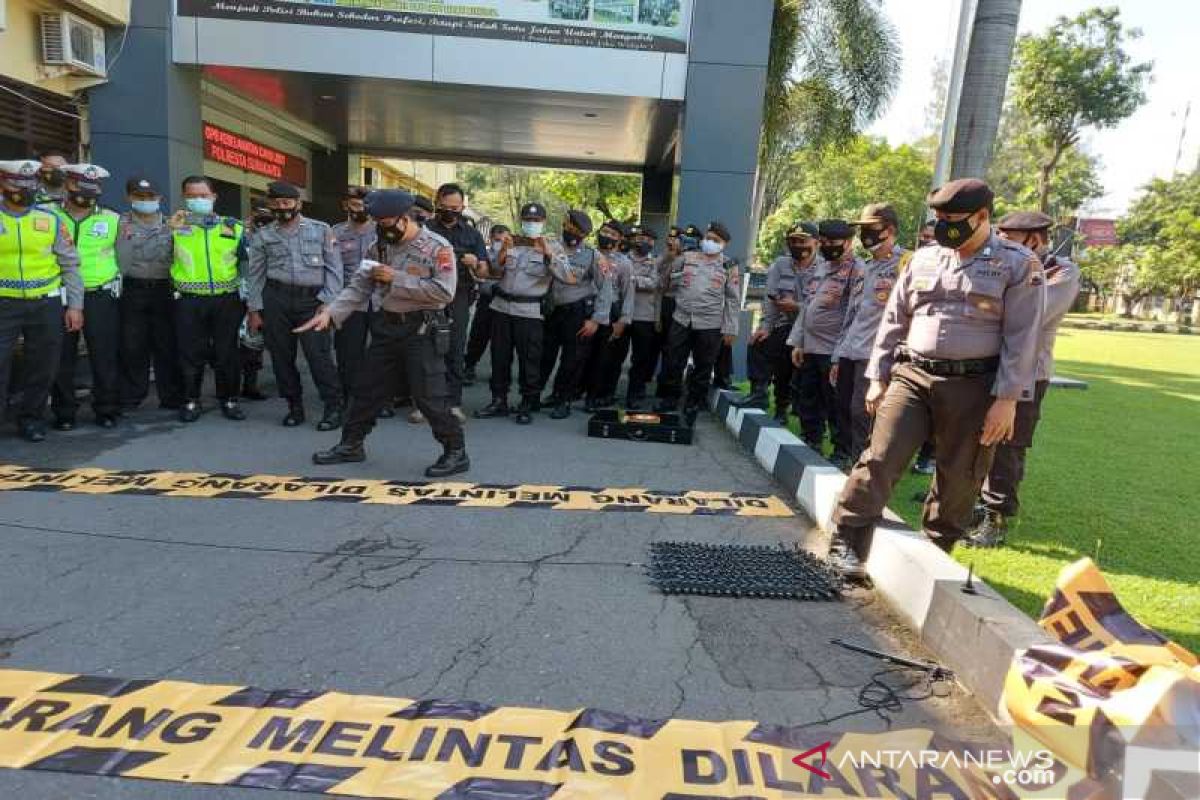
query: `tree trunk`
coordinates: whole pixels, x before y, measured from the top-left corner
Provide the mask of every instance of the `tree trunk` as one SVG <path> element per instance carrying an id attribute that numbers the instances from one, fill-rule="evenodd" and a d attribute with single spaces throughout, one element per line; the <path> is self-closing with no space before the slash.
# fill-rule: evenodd
<path id="1" fill-rule="evenodd" d="M 963 78 L 953 145 L 950 178 L 984 177 L 992 157 L 1010 68 L 1021 8 L 1021 0 L 977 0 L 978 4 Z"/>
<path id="2" fill-rule="evenodd" d="M 1049 201 L 1051 189 L 1051 177 L 1056 169 L 1062 155 L 1065 151 L 1067 144 L 1056 140 L 1051 158 L 1041 165 L 1039 177 L 1039 210 L 1043 213 L 1049 213 Z"/>

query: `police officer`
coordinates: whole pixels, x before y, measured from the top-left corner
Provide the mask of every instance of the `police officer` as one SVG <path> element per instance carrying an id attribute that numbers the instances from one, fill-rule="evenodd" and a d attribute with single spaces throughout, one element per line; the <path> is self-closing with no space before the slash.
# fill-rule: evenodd
<path id="1" fill-rule="evenodd" d="M 464 386 L 473 385 L 476 379 L 476 368 L 487 349 L 491 338 L 492 317 L 490 307 L 496 282 L 493 278 L 479 278 L 475 278 L 479 293 L 471 323 L 469 339 L 465 352 Z M 494 261 L 503 245 L 504 236 L 512 233 L 506 225 L 496 224 L 489 231 L 488 261 Z"/>
<path id="2" fill-rule="evenodd" d="M 898 217 L 893 207 L 884 203 L 867 205 L 853 225 L 857 226 L 860 244 L 872 255 L 852 283 L 844 324 L 831 357 L 830 383 L 836 388 L 839 408 L 846 410 L 840 424 L 849 434 L 848 461 L 856 461 L 869 440 L 872 420 L 866 409 L 865 398 L 870 383 L 865 374 L 876 334 L 889 298 L 903 264 L 912 256 L 897 245 Z"/>
<path id="3" fill-rule="evenodd" d="M 685 251 L 670 276 L 670 282 L 676 293 L 676 307 L 669 336 L 668 353 L 669 360 L 663 384 L 664 397 L 655 409 L 662 414 L 678 410 L 684 372 L 690 356 L 693 364 L 684 407 L 684 418 L 688 425 L 694 424 L 700 408 L 705 404 L 715 364 L 723 342 L 731 343 L 737 336 L 741 295 L 739 270 L 723 252 L 732 238 L 724 223 L 712 222 L 698 250 Z"/>
<path id="4" fill-rule="evenodd" d="M 873 529 L 913 453 L 932 435 L 938 468 L 923 513 L 923 529 L 935 544 L 948 552 L 960 537 L 990 463 L 993 448 L 1012 437 L 1018 401 L 1033 399 L 1045 294 L 1041 261 L 1027 248 L 1000 238 L 991 227 L 992 190 L 979 179 L 958 179 L 930 193 L 928 203 L 938 216 L 935 234 L 939 245 L 918 250 L 890 296 L 865 375 L 872 381 L 864 402 L 876 418 L 870 442 L 851 472 L 832 516 L 837 528 L 831 559 L 849 579 L 862 578 Z"/>
<path id="5" fill-rule="evenodd" d="M 457 262 L 453 248 L 446 240 L 408 218 L 414 196 L 399 190 L 382 190 L 368 195 L 366 208 L 378 225 L 376 260 L 363 262 L 340 294 L 330 305 L 323 307 L 296 332 L 322 331 L 332 324 L 342 324 L 354 311 L 365 311 L 376 291 L 382 295 L 379 309 L 372 316 L 372 334 L 363 368 L 358 373 L 349 414 L 338 445 L 312 456 L 317 465 L 365 461 L 364 440 L 374 426 L 379 410 L 392 401 L 400 374 L 406 374 L 415 404 L 429 421 L 435 438 L 443 447 L 443 454 L 424 474 L 433 479 L 466 472 L 470 466 L 461 422 L 451 412 L 445 357 L 449 349 L 449 323 L 443 311 L 456 294 Z"/>
<path id="6" fill-rule="evenodd" d="M 427 224 L 434 216 L 436 209 L 433 201 L 429 198 L 422 195 L 416 195 L 412 207 L 408 213 L 409 218 L 423 226 Z"/>
<path id="7" fill-rule="evenodd" d="M 289 410 L 282 423 L 286 427 L 300 426 L 305 420 L 301 377 L 296 367 L 297 343 L 301 346 L 324 406 L 324 413 L 316 429 L 326 431 L 340 427 L 343 419 L 342 390 L 333 358 L 331 338 L 326 330 L 307 329 L 301 336 L 292 331 L 306 322 L 340 293 L 344 282 L 343 269 L 334 234 L 326 223 L 310 219 L 301 214 L 300 191 L 287 182 L 272 182 L 268 187 L 268 202 L 276 221 L 262 229 L 252 238 L 249 249 L 248 288 L 251 330 L 263 329 L 279 392 L 288 402 Z"/>
<path id="8" fill-rule="evenodd" d="M 600 237 L 622 232 L 621 245 L 628 245 L 628 252 L 602 250 L 601 267 L 610 289 L 612 303 L 608 316 L 611 324 L 602 328 L 594 343 L 585 381 L 587 396 L 586 409 L 592 411 L 613 405 L 622 368 L 629 351 L 628 328 L 632 320 L 634 298 L 631 255 L 633 251 L 636 226 L 624 226 L 610 219 L 600 231 Z"/>
<path id="9" fill-rule="evenodd" d="M 506 417 L 511 413 L 508 401 L 513 355 L 516 351 L 522 400 L 516 412 L 516 423 L 524 425 L 532 424 L 532 414 L 540 409 L 540 368 L 543 332 L 542 303 L 555 279 L 571 284 L 578 282 L 572 265 L 561 243 L 545 238 L 546 208 L 538 202 L 524 204 L 520 212 L 522 239 L 516 240 L 506 238 L 495 263 L 487 267 L 487 273 L 498 280 L 491 306 L 493 321 L 491 345 L 492 351 L 491 404 L 474 414 L 479 419 Z"/>
<path id="10" fill-rule="evenodd" d="M 175 336 L 174 301 L 170 272 L 173 261 L 173 244 L 172 231 L 161 210 L 161 192 L 147 177 L 134 177 L 126 182 L 126 194 L 131 210 L 119 216 L 116 255 L 122 278 L 120 305 L 120 403 L 123 410 L 136 409 L 149 393 L 149 373 L 153 361 L 156 391 L 160 408 L 179 411 L 185 400 Z"/>
<path id="11" fill-rule="evenodd" d="M 1074 303 L 1080 287 L 1080 269 L 1066 258 L 1051 254 L 1049 233 L 1054 221 L 1047 215 L 1035 211 L 1010 213 L 999 221 L 1000 236 L 1028 247 L 1042 260 L 1046 287 L 1045 310 L 1039 339 L 1036 381 L 1033 397 L 1018 403 L 1012 438 L 998 445 L 981 494 L 984 516 L 979 525 L 970 532 L 964 544 L 977 547 L 994 547 L 1003 543 L 1007 530 L 1007 520 L 1017 515 L 1019 508 L 1018 490 L 1024 476 L 1027 450 L 1032 446 L 1042 403 L 1053 375 L 1053 351 L 1059 326 Z"/>
<path id="12" fill-rule="evenodd" d="M 799 313 L 802 301 L 800 276 L 815 263 L 819 233 L 816 224 L 798 221 L 786 234 L 787 255 L 781 255 L 769 266 L 767 280 L 767 296 L 759 326 L 750 337 L 748 351 L 748 368 L 751 387 L 749 394 L 738 400 L 739 405 L 767 409 L 769 404 L 768 389 L 773 382 L 775 401 L 775 419 L 786 423 L 795 368 L 787 341 Z"/>
<path id="13" fill-rule="evenodd" d="M 592 233 L 593 223 L 585 211 L 569 210 L 563 223 L 562 241 L 577 278 L 574 285 L 555 280 L 551 287 L 552 308 L 544 325 L 542 358 L 540 370 L 543 387 L 554 375 L 553 392 L 542 401 L 542 405 L 551 409 L 551 419 L 564 419 L 570 416 L 570 405 L 579 391 L 585 368 L 600 331 L 607 326 L 611 309 L 613 284 L 605 277 L 600 254 L 584 241 Z"/>
<path id="14" fill-rule="evenodd" d="M 842 329 L 848 305 L 851 284 L 862 272 L 862 262 L 855 256 L 852 245 L 853 230 L 845 220 L 833 219 L 819 222 L 820 250 L 823 260 L 805 279 L 806 310 L 794 326 L 786 343 L 792 347 L 793 363 L 797 369 L 794 381 L 794 402 L 804 441 L 813 448 L 821 452 L 827 426 L 833 444 L 832 461 L 839 463 L 846 461 L 850 445 L 835 391 L 829 380 L 833 350 Z"/>
<path id="15" fill-rule="evenodd" d="M 264 365 L 265 337 L 260 329 L 251 331 L 248 313 L 243 319 L 238 336 L 238 353 L 241 372 L 241 398 L 257 402 L 269 399 L 259 386 L 259 377 Z M 252 202 L 250 219 L 244 225 L 242 245 L 248 254 L 248 243 L 258 231 L 274 222 L 274 215 L 263 199 Z M 244 269 L 240 294 L 244 303 L 248 297 Z"/>
<path id="16" fill-rule="evenodd" d="M 181 187 L 185 208 L 172 215 L 173 261 L 170 272 L 177 299 L 175 309 L 176 333 L 186 399 L 179 413 L 180 420 L 186 423 L 196 422 L 201 414 L 201 393 L 205 364 L 212 361 L 217 395 L 223 416 L 234 421 L 245 420 L 245 414 L 239 403 L 239 328 L 245 315 L 245 307 L 240 294 L 246 259 L 246 246 L 243 240 L 243 226 L 237 219 L 214 215 L 216 196 L 210 179 L 200 176 L 189 176 L 183 180 Z"/>
<path id="17" fill-rule="evenodd" d="M 54 213 L 36 206 L 39 162 L 31 160 L 0 161 L 0 341 L 0 419 L 7 409 L 10 373 L 17 337 L 24 339 L 24 362 L 19 386 L 21 398 L 16 420 L 20 436 L 33 443 L 45 440 L 44 410 L 57 365 L 64 332 L 76 335 L 83 327 L 84 289 L 79 273 L 79 257 L 64 223 Z"/>
<path id="18" fill-rule="evenodd" d="M 349 186 L 342 200 L 342 207 L 346 214 L 346 220 L 333 226 L 332 230 L 337 242 L 337 246 L 343 270 L 344 285 L 348 284 L 363 260 L 367 258 L 376 242 L 376 227 L 365 207 L 365 200 L 370 192 L 369 188 L 358 186 Z M 334 338 L 338 369 L 344 399 L 350 397 L 358 371 L 364 359 L 369 335 L 369 316 L 371 309 L 369 305 L 366 310 L 353 312 L 336 330 Z"/>
<path id="19" fill-rule="evenodd" d="M 39 184 L 36 201 L 37 205 L 51 205 L 61 203 L 66 197 L 65 183 L 66 179 L 63 169 L 69 162 L 67 156 L 62 150 L 50 149 L 41 153 L 38 176 Z"/>
<path id="20" fill-rule="evenodd" d="M 121 282 L 116 253 L 119 219 L 118 213 L 98 205 L 102 180 L 110 175 L 104 168 L 90 164 L 72 164 L 64 167 L 66 196 L 62 203 L 51 208 L 62 221 L 75 244 L 80 260 L 80 274 L 84 284 L 84 327 L 81 333 L 86 342 L 92 377 L 91 400 L 96 424 L 103 428 L 114 428 L 121 410 L 119 381 L 120 307 Z M 74 430 L 78 405 L 75 395 L 75 375 L 80 333 L 68 333 L 64 338 L 58 370 L 50 396 L 56 431 Z"/>
<path id="21" fill-rule="evenodd" d="M 660 359 L 661 341 L 659 322 L 661 295 L 660 259 L 652 254 L 657 240 L 657 232 L 646 226 L 639 226 L 636 232 L 631 260 L 631 283 L 633 298 L 629 335 L 632 357 L 626 394 L 626 409 L 636 411 L 644 405 L 647 397 L 646 386 L 654 377 Z"/>
<path id="22" fill-rule="evenodd" d="M 458 278 L 455 298 L 447 309 L 452 323 L 450 349 L 447 355 L 447 370 L 453 414 L 463 423 L 467 419 L 462 411 L 464 376 L 464 359 L 470 311 L 476 290 L 474 274 L 488 257 L 487 248 L 483 237 L 464 215 L 466 200 L 464 190 L 457 184 L 447 183 L 437 189 L 434 216 L 427 224 L 428 229 L 447 240 L 454 249 L 458 262 Z"/>

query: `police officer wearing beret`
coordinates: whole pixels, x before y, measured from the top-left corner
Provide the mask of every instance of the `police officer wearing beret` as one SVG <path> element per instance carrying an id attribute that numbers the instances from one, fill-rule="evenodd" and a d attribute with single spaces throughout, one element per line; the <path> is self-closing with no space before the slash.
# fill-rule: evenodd
<path id="1" fill-rule="evenodd" d="M 1018 402 L 1013 436 L 998 446 L 980 495 L 985 517 L 969 534 L 964 544 L 976 547 L 994 547 L 1003 543 L 1007 532 L 1009 518 L 1016 516 L 1020 508 L 1018 490 L 1025 473 L 1026 455 L 1033 442 L 1042 403 L 1053 375 L 1053 351 L 1059 326 L 1074 303 L 1080 287 L 1080 269 L 1074 262 L 1050 252 L 1050 230 L 1054 224 L 1052 218 L 1040 212 L 1013 212 L 999 220 L 1000 237 L 1027 246 L 1042 260 L 1045 278 L 1045 310 L 1039 338 L 1036 380 L 1033 398 Z"/>
<path id="2" fill-rule="evenodd" d="M 793 349 L 792 356 L 796 371 L 794 382 L 794 404 L 805 442 L 815 449 L 821 450 L 827 427 L 833 446 L 832 461 L 837 464 L 849 462 L 850 437 L 845 410 L 839 405 L 837 393 L 829 380 L 832 367 L 832 355 L 846 318 L 852 284 L 862 275 L 863 265 L 852 248 L 853 228 L 843 219 L 828 219 L 818 223 L 822 261 L 804 276 L 802 295 L 805 299 L 805 310 L 794 325 L 787 342 Z"/>
<path id="3" fill-rule="evenodd" d="M 344 285 L 348 285 L 351 278 L 376 244 L 376 227 L 365 207 L 365 200 L 371 190 L 361 186 L 349 186 L 343 196 L 342 207 L 347 219 L 332 226 L 343 270 Z M 371 311 L 370 307 L 363 311 L 356 311 L 339 327 L 334 336 L 337 365 L 344 398 L 349 399 L 359 369 L 364 360 L 369 334 L 369 315 Z"/>
<path id="4" fill-rule="evenodd" d="M 613 284 L 605 275 L 601 254 L 584 240 L 592 233 L 593 224 L 587 213 L 580 210 L 569 210 L 563 223 L 562 241 L 577 278 L 574 285 L 555 280 L 551 287 L 552 308 L 544 324 L 542 361 L 540 369 L 543 388 L 554 376 L 552 393 L 542 400 L 543 406 L 551 409 L 550 416 L 554 419 L 566 419 L 570 414 L 570 405 L 580 391 L 586 365 L 602 330 L 608 325 L 612 302 Z"/>
<path id="5" fill-rule="evenodd" d="M 491 305 L 496 279 L 475 277 L 479 293 L 471 323 L 469 337 L 465 352 L 463 380 L 465 386 L 473 385 L 476 379 L 476 367 L 490 344 L 492 324 Z M 511 236 L 511 230 L 506 225 L 498 224 L 492 226 L 488 232 L 488 262 L 494 261 L 503 246 L 505 236 Z"/>
<path id="6" fill-rule="evenodd" d="M 372 334 L 363 368 L 358 372 L 350 410 L 338 446 L 313 455 L 314 462 L 322 465 L 364 461 L 366 456 L 363 442 L 374 426 L 380 410 L 395 397 L 400 376 L 405 375 L 416 406 L 428 420 L 435 438 L 443 447 L 443 455 L 424 472 L 428 478 L 444 478 L 470 469 L 462 424 L 451 412 L 451 401 L 447 384 L 445 356 L 449 350 L 449 323 L 444 310 L 454 297 L 457 283 L 457 259 L 449 242 L 410 219 L 413 195 L 397 189 L 373 192 L 367 199 L 366 209 L 377 222 L 377 242 L 373 253 L 375 259 L 362 262 L 343 291 L 327 306 L 320 308 L 312 319 L 297 329 L 297 333 L 326 330 L 330 324 L 341 325 L 356 311 L 365 311 L 376 292 L 382 295 L 379 309 L 372 317 Z"/>
<path id="7" fill-rule="evenodd" d="M 116 248 L 117 261 L 122 274 L 122 291 L 120 301 L 120 404 L 125 410 L 137 408 L 148 395 L 151 362 L 154 368 L 155 384 L 160 408 L 178 410 L 185 400 L 176 341 L 173 289 L 170 274 L 173 257 L 173 237 L 171 228 L 161 209 L 161 192 L 148 177 L 135 177 L 128 180 L 125 187 L 130 210 L 120 215 Z"/>
<path id="8" fill-rule="evenodd" d="M 677 390 L 667 386 L 667 370 L 669 355 L 669 337 L 676 304 L 675 290 L 671 282 L 671 275 L 676 269 L 684 253 L 688 251 L 699 250 L 702 233 L 695 224 L 684 226 L 673 226 L 668 235 L 665 252 L 659 262 L 660 276 L 662 282 L 660 286 L 660 308 L 658 333 L 660 337 L 660 362 L 656 386 L 656 398 L 660 400 L 670 394 L 678 394 Z"/>
<path id="9" fill-rule="evenodd" d="M 521 400 L 515 418 L 518 424 L 527 425 L 533 422 L 532 414 L 540 410 L 541 362 L 544 329 L 543 325 L 542 304 L 555 279 L 572 285 L 578 282 L 574 268 L 562 244 L 545 237 L 546 209 L 541 203 L 526 203 L 521 209 L 521 239 L 506 238 L 495 262 L 480 268 L 480 277 L 492 277 L 498 279 L 491 307 L 493 322 L 491 345 L 492 353 L 491 404 L 474 414 L 479 419 L 506 417 L 510 414 L 508 395 L 512 377 L 513 353 L 517 355 Z"/>
<path id="10" fill-rule="evenodd" d="M 633 239 L 637 226 L 626 226 L 613 219 L 604 224 L 598 236 L 598 242 L 602 242 L 600 265 L 605 280 L 609 285 L 611 305 L 607 314 L 608 324 L 602 326 L 596 337 L 586 369 L 584 387 L 587 398 L 585 409 L 591 411 L 613 405 L 622 367 L 628 353 L 628 327 L 632 319 L 634 296 L 631 279 Z M 615 247 L 607 246 L 613 242 L 617 243 Z"/>
<path id="11" fill-rule="evenodd" d="M 923 514 L 923 530 L 934 543 L 948 552 L 962 536 L 996 446 L 1012 438 L 1018 402 L 1032 400 L 1044 314 L 1045 282 L 1041 261 L 1029 249 L 998 236 L 991 223 L 993 192 L 982 180 L 960 178 L 930 193 L 928 201 L 937 218 L 935 235 L 939 244 L 918 250 L 890 296 L 865 375 L 872 381 L 864 402 L 876 418 L 869 445 L 852 469 L 833 513 L 836 532 L 830 558 L 849 580 L 863 577 L 873 531 L 898 480 L 920 446 L 932 436 L 936 453 L 936 472 Z"/>
<path id="12" fill-rule="evenodd" d="M 670 285 L 676 295 L 676 306 L 668 343 L 669 360 L 661 385 L 663 397 L 655 409 L 661 414 L 678 410 L 684 372 L 690 358 L 693 367 L 687 388 L 683 414 L 687 424 L 693 425 L 706 400 L 715 365 L 723 343 L 731 343 L 737 336 L 741 297 L 739 269 L 724 252 L 731 239 L 727 226 L 720 222 L 712 222 L 697 250 L 686 251 L 678 260 L 670 276 Z"/>
<path id="13" fill-rule="evenodd" d="M 263 329 L 279 392 L 288 402 L 289 410 L 282 423 L 286 427 L 300 426 L 305 420 L 301 378 L 296 366 L 297 344 L 301 347 L 324 405 L 324 413 L 316 429 L 326 431 L 340 427 L 343 420 L 343 403 L 341 383 L 334 363 L 331 338 L 326 330 L 308 330 L 298 337 L 293 331 L 339 295 L 344 283 L 344 274 L 336 239 L 328 224 L 302 216 L 299 190 L 290 183 L 279 181 L 268 185 L 268 202 L 276 221 L 259 231 L 251 241 L 249 249 L 248 286 L 249 323 L 252 330 Z"/>
<path id="14" fill-rule="evenodd" d="M 660 358 L 662 336 L 658 333 L 661 295 L 660 260 L 653 253 L 658 233 L 648 226 L 638 225 L 635 230 L 633 250 L 631 257 L 631 283 L 633 302 L 629 339 L 632 352 L 626 395 L 626 409 L 637 410 L 646 402 L 646 386 L 653 380 Z"/>
<path id="15" fill-rule="evenodd" d="M 819 236 L 818 226 L 811 222 L 797 222 L 786 234 L 787 254 L 779 256 L 768 268 L 766 296 L 759 328 L 750 336 L 748 348 L 748 368 L 751 390 L 745 397 L 739 398 L 738 405 L 765 409 L 769 406 L 768 388 L 774 384 L 775 418 L 784 423 L 787 419 L 795 368 L 787 341 L 802 307 L 801 277 L 813 267 L 816 261 Z"/>
<path id="16" fill-rule="evenodd" d="M 80 274 L 84 284 L 84 326 L 81 333 L 68 333 L 63 342 L 58 372 L 50 395 L 56 430 L 74 430 L 78 405 L 75 395 L 79 337 L 83 337 L 86 343 L 92 380 L 91 401 L 96 424 L 103 428 L 114 428 L 121 410 L 119 361 L 121 276 L 116 254 L 119 220 L 117 212 L 99 205 L 101 182 L 110 175 L 104 168 L 93 164 L 71 164 L 62 168 L 66 179 L 66 194 L 61 204 L 51 207 L 62 221 L 75 244 L 80 260 Z"/>
<path id="17" fill-rule="evenodd" d="M 16 418 L 19 434 L 31 443 L 45 440 L 44 408 L 58 365 L 64 331 L 75 334 L 83 328 L 84 291 L 79 272 L 79 257 L 64 223 L 48 210 L 36 207 L 39 163 L 32 160 L 0 161 L 0 337 L 0 418 L 7 411 L 9 382 L 15 344 L 20 336 L 24 341 L 22 377 L 16 387 L 22 395 Z"/>

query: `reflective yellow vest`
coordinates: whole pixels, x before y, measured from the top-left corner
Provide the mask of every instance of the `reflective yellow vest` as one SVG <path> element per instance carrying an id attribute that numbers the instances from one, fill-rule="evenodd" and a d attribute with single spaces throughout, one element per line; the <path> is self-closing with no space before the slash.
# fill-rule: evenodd
<path id="1" fill-rule="evenodd" d="M 61 272 L 53 247 L 56 241 L 59 222 L 54 213 L 35 207 L 19 217 L 0 212 L 0 297 L 23 299 L 43 298 L 58 292 L 61 286 Z"/>
<path id="2" fill-rule="evenodd" d="M 92 290 L 107 284 L 118 276 L 119 268 L 116 252 L 116 245 L 119 228 L 119 214 L 108 209 L 97 208 L 88 216 L 80 220 L 74 218 L 60 205 L 51 208 L 62 221 L 71 235 L 80 258 L 80 271 L 85 290 Z"/>
<path id="3" fill-rule="evenodd" d="M 243 231 L 243 225 L 233 218 L 214 218 L 214 224 L 208 227 L 200 225 L 184 225 L 173 231 L 174 257 L 171 275 L 176 291 L 193 295 L 217 295 L 238 291 L 240 284 L 238 269 L 238 251 Z"/>

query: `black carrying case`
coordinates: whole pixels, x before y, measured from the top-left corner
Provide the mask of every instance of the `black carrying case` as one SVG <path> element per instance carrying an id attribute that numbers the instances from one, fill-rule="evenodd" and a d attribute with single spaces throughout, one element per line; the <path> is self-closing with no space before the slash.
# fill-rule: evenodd
<path id="1" fill-rule="evenodd" d="M 662 414 L 643 412 L 628 412 L 612 409 L 607 409 L 596 412 L 588 422 L 588 435 L 592 437 L 675 444 L 693 444 L 693 429 L 685 424 L 682 418 L 677 414 Z"/>

